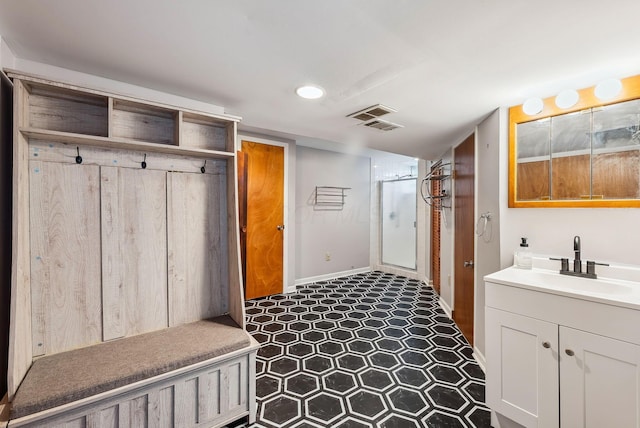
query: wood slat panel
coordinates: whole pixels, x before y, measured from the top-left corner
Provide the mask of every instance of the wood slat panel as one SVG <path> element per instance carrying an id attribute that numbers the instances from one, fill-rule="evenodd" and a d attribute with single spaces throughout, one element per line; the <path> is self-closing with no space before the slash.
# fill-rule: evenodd
<path id="1" fill-rule="evenodd" d="M 244 300 L 245 295 L 242 275 L 240 255 L 240 243 L 238 221 L 238 202 L 237 198 L 238 190 L 238 180 L 236 158 L 228 160 L 227 166 L 227 179 L 225 185 L 225 192 L 227 199 L 227 241 L 229 258 L 228 259 L 228 282 L 229 304 L 229 314 L 241 328 L 246 328 L 246 323 Z"/>
<path id="2" fill-rule="evenodd" d="M 103 200 L 112 202 L 103 206 L 103 258 L 107 267 L 103 273 L 103 294 L 105 302 L 110 302 L 104 308 L 104 337 L 116 337 L 123 332 L 127 336 L 168 327 L 167 292 L 167 247 L 166 224 L 166 173 L 158 171 L 103 167 L 101 186 Z M 124 304 L 115 302 L 124 298 Z M 123 312 L 112 311 L 113 307 Z"/>
<path id="3" fill-rule="evenodd" d="M 169 289 L 169 321 L 171 326 L 219 315 L 228 312 L 228 263 L 226 214 L 227 208 L 224 185 L 226 181 L 224 176 L 197 174 L 169 173 L 168 178 L 168 229 Z"/>
<path id="4" fill-rule="evenodd" d="M 125 304 L 126 295 L 124 287 L 125 283 L 125 273 L 122 266 L 123 244 L 121 237 L 123 227 L 121 220 L 118 194 L 119 184 L 118 168 L 101 168 L 101 217 L 102 225 L 101 229 L 102 259 L 102 289 L 103 319 L 103 340 L 105 341 L 126 336 L 127 330 L 125 324 L 126 309 Z"/>
<path id="5" fill-rule="evenodd" d="M 166 154 L 148 153 L 141 151 L 114 149 L 107 149 L 67 144 L 58 142 L 31 140 L 29 144 L 29 159 L 51 162 L 71 163 L 75 164 L 78 150 L 83 159 L 82 163 L 87 164 L 105 166 L 117 166 L 126 168 L 141 169 L 141 164 L 146 153 L 147 170 L 188 172 L 201 174 L 201 167 L 205 165 L 205 174 L 226 174 L 226 159 L 220 159 L 212 158 L 204 160 L 191 157 Z"/>
<path id="6" fill-rule="evenodd" d="M 30 171 L 30 206 L 31 251 L 33 351 L 34 355 L 50 354 L 99 342 L 102 335 L 100 273 L 100 197 L 99 168 L 95 166 L 55 164 L 31 161 L 29 165 Z"/>
<path id="7" fill-rule="evenodd" d="M 160 428 L 173 428 L 174 424 L 174 389 L 173 385 L 159 390 L 157 399 L 158 407 L 157 415 L 158 414 L 157 424 L 150 424 L 153 426 Z"/>
<path id="8" fill-rule="evenodd" d="M 100 417 L 99 422 L 99 428 L 119 428 L 118 423 L 118 405 L 114 405 L 103 409 L 99 412 Z"/>
<path id="9" fill-rule="evenodd" d="M 76 146 L 80 145 L 132 151 L 140 151 L 144 153 L 161 153 L 169 155 L 186 156 L 202 158 L 221 158 L 226 159 L 234 157 L 234 153 L 221 152 L 201 149 L 151 143 L 144 141 L 136 141 L 113 137 L 112 138 L 74 134 L 70 133 L 21 127 L 20 132 L 31 139 L 36 140 L 52 141 L 70 144 Z"/>
<path id="10" fill-rule="evenodd" d="M 221 372 L 219 368 L 200 376 L 198 381 L 199 385 L 198 392 L 198 405 L 199 421 L 210 421 L 221 416 L 221 405 L 220 401 L 221 389 Z"/>
<path id="11" fill-rule="evenodd" d="M 198 377 L 197 377 L 177 382 L 175 386 L 175 408 L 174 406 L 175 418 L 174 422 L 176 428 L 190 428 L 199 423 L 197 399 L 198 395 Z"/>
<path id="12" fill-rule="evenodd" d="M 29 174 L 27 141 L 18 130 L 28 119 L 28 94 L 21 81 L 16 80 L 14 86 L 13 139 L 14 137 L 13 155 L 12 229 L 11 296 L 8 366 L 7 381 L 8 397 L 11 401 L 28 370 L 32 361 L 31 307 L 29 225 Z"/>

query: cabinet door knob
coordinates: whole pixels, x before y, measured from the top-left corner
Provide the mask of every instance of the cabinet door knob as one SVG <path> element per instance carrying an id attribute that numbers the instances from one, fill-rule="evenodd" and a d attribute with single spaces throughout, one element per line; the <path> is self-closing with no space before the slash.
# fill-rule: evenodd
<path id="1" fill-rule="evenodd" d="M 548 349 L 548 348 L 552 347 L 551 346 L 550 342 L 546 341 L 542 343 L 542 345 L 543 347 Z"/>
<path id="2" fill-rule="evenodd" d="M 574 351 L 570 349 L 566 349 L 565 352 L 568 356 L 573 356 L 575 355 Z"/>

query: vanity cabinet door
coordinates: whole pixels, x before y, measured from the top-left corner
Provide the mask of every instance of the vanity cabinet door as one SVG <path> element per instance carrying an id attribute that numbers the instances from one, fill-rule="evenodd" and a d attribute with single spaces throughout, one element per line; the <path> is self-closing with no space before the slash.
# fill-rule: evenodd
<path id="1" fill-rule="evenodd" d="M 561 424 L 562 428 L 581 427 L 591 428 L 612 427 L 640 427 L 640 346 L 566 327 L 560 327 L 560 380 Z"/>
<path id="2" fill-rule="evenodd" d="M 528 317 L 486 307 L 486 352 L 487 370 L 486 391 L 487 403 L 491 409 L 526 427 L 557 428 L 559 420 L 558 383 L 558 325 Z"/>

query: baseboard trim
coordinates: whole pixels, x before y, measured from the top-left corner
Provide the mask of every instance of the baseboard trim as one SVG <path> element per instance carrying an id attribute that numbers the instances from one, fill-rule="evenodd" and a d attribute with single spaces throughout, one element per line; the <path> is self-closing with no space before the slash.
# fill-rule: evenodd
<path id="1" fill-rule="evenodd" d="M 449 318 L 452 319 L 452 310 L 450 306 L 440 297 L 439 300 L 439 304 L 440 306 Z"/>
<path id="2" fill-rule="evenodd" d="M 477 347 L 474 347 L 474 349 L 473 356 L 476 361 L 482 370 L 486 373 L 486 359 L 484 355 L 479 351 Z"/>
<path id="3" fill-rule="evenodd" d="M 295 282 L 294 289 L 291 291 L 295 291 L 295 287 L 303 285 L 317 282 L 330 280 L 342 277 L 349 276 L 362 273 L 366 273 L 371 271 L 371 267 L 363 267 L 365 268 L 360 268 L 339 272 L 297 279 Z M 291 289 L 288 286 L 287 289 Z"/>

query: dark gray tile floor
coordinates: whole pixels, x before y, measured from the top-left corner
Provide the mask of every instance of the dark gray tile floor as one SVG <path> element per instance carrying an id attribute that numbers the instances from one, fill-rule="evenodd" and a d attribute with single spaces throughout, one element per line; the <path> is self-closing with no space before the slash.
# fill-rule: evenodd
<path id="1" fill-rule="evenodd" d="M 257 361 L 258 421 L 251 427 L 284 427 L 288 428 L 325 427 L 348 428 L 375 427 L 490 427 L 490 414 L 484 403 L 484 374 L 472 357 L 472 350 L 456 326 L 439 307 L 437 297 L 431 288 L 423 283 L 403 277 L 379 272 L 371 272 L 305 286 L 291 294 L 271 296 L 246 302 L 248 330 L 262 344 Z"/>

